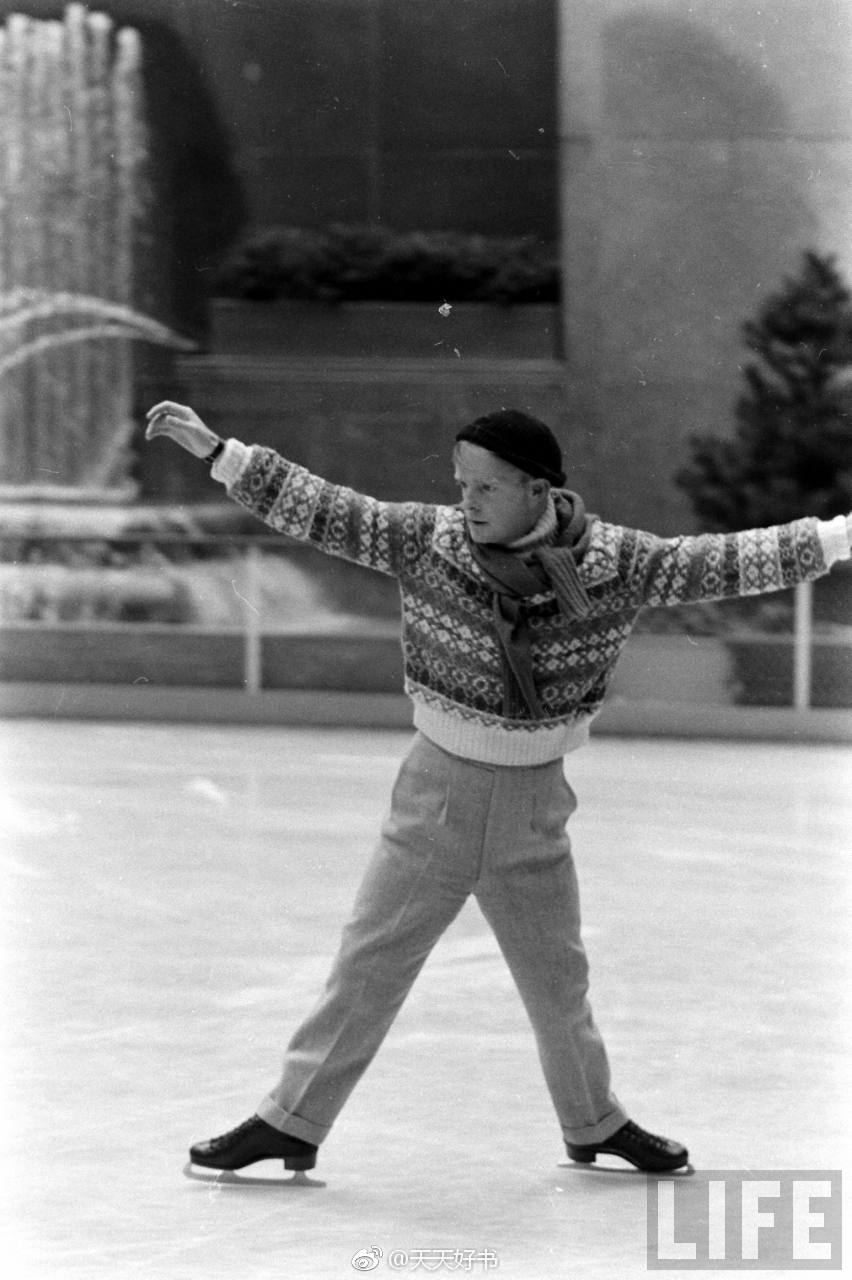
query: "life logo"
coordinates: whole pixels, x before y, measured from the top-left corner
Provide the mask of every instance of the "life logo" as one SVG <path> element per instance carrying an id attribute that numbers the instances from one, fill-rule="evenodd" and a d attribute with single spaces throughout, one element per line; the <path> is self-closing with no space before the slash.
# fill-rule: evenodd
<path id="1" fill-rule="evenodd" d="M 352 1257 L 351 1262 L 351 1266 L 357 1271 L 367 1272 L 372 1271 L 377 1267 L 382 1256 L 382 1251 L 379 1247 L 373 1246 L 361 1250 Z"/>

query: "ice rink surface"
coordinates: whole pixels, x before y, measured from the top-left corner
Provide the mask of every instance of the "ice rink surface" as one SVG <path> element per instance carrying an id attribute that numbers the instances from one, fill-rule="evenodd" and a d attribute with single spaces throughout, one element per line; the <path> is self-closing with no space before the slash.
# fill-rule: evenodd
<path id="1" fill-rule="evenodd" d="M 374 1275 L 493 1275 L 508 1280 L 627 1280 L 646 1275 L 646 1176 L 568 1166 L 519 999 L 485 923 L 471 902 L 436 948 L 387 1040 L 319 1154 L 324 1189 L 207 1185 L 182 1178 L 187 1146 L 245 1120 L 277 1077 L 283 1046 L 322 985 L 409 735 L 399 732 L 12 721 L 1 726 L 4 1050 L 3 1271 L 12 1280 L 342 1280 L 359 1272 L 351 1259 L 373 1249 Z M 567 759 L 566 772 L 581 802 L 571 828 L 582 889 L 593 1008 L 608 1045 L 616 1091 L 638 1123 L 687 1143 L 697 1169 L 841 1169 L 848 1149 L 850 1002 L 848 934 L 852 835 L 852 757 L 846 748 L 609 738 Z M 440 1249 L 463 1252 L 437 1269 L 431 1266 Z"/>

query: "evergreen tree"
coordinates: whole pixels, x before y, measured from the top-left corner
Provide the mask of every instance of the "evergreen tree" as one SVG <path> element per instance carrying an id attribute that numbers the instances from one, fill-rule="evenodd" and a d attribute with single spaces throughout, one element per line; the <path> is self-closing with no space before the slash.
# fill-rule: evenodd
<path id="1" fill-rule="evenodd" d="M 852 510 L 852 389 L 847 377 L 852 366 L 852 298 L 836 270 L 833 257 L 807 252 L 800 276 L 787 280 L 778 294 L 769 298 L 756 319 L 743 325 L 744 342 L 755 357 L 744 368 L 746 387 L 736 406 L 736 428 L 732 439 L 696 435 L 691 441 L 691 461 L 676 477 L 705 527 L 721 532 L 781 523 L 806 515 L 828 518 Z M 847 373 L 845 387 L 839 374 Z"/>

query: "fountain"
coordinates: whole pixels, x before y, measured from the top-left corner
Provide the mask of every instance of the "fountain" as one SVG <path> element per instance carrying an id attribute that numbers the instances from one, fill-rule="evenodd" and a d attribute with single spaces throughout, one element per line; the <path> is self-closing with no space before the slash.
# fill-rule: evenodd
<path id="1" fill-rule="evenodd" d="M 72 2 L 61 21 L 41 21 L 15 13 L 0 30 L 0 498 L 102 500 L 132 497 L 129 445 L 133 429 L 133 340 L 141 340 L 188 350 L 193 346 L 134 307 L 147 208 L 147 139 L 141 76 L 142 52 L 138 31 L 115 28 L 109 17 Z"/>

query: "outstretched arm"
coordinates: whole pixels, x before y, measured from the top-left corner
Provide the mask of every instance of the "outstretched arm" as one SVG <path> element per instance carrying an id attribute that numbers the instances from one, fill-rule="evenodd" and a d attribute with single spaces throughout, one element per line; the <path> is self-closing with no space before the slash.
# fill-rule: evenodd
<path id="1" fill-rule="evenodd" d="M 329 482 L 286 459 L 272 449 L 255 445 L 247 446 L 234 439 L 223 442 L 190 407 L 165 400 L 148 411 L 147 440 L 163 434 L 197 457 L 206 458 L 223 451 L 213 462 L 213 477 L 227 485 L 228 495 L 277 532 L 313 545 L 322 551 L 393 576 L 414 572 L 419 558 L 431 542 L 436 508 L 427 504 L 383 502 Z"/>
<path id="2" fill-rule="evenodd" d="M 629 579 L 635 604 L 662 606 L 748 596 L 781 590 L 825 574 L 837 561 L 849 558 L 852 517 L 838 517 L 830 522 L 807 518 L 782 525 L 727 534 L 710 534 L 663 539 L 644 532 L 631 531 L 628 536 L 634 540 Z"/>

